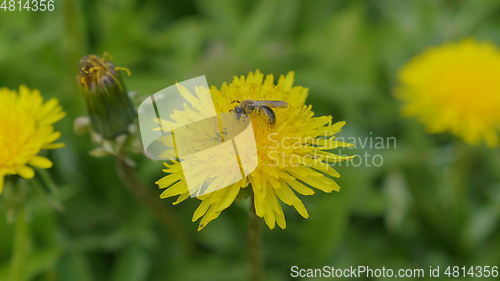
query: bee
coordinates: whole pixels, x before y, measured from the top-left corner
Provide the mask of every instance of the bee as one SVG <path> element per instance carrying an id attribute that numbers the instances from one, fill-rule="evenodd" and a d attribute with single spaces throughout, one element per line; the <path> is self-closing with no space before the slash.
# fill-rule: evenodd
<path id="1" fill-rule="evenodd" d="M 289 104 L 283 101 L 275 100 L 251 100 L 250 99 L 241 101 L 236 100 L 231 103 L 236 103 L 240 104 L 229 111 L 235 113 L 238 120 L 243 116 L 248 117 L 254 110 L 258 110 L 263 113 L 268 119 L 269 125 L 274 125 L 276 121 L 276 117 L 275 113 L 272 108 L 287 108 Z"/>

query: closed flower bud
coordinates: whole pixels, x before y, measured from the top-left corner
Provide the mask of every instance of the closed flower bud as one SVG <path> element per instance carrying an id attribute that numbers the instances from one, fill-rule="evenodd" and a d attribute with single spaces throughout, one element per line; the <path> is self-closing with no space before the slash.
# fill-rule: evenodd
<path id="1" fill-rule="evenodd" d="M 82 89 L 91 123 L 91 126 L 94 133 L 99 134 L 102 138 L 111 140 L 122 134 L 128 134 L 130 126 L 134 121 L 136 114 L 133 106 L 121 77 L 119 71 L 124 71 L 129 74 L 128 70 L 124 68 L 116 67 L 109 61 L 102 57 L 95 55 L 87 55 L 80 60 L 80 71 L 78 77 L 78 83 Z"/>

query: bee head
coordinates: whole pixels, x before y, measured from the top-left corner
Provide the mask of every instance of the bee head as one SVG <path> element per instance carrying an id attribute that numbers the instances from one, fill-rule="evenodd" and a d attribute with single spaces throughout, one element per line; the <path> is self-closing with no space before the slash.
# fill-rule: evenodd
<path id="1" fill-rule="evenodd" d="M 238 120 L 245 114 L 244 110 L 241 106 L 238 106 L 234 107 L 234 108 L 230 110 L 230 112 L 234 112 Z"/>

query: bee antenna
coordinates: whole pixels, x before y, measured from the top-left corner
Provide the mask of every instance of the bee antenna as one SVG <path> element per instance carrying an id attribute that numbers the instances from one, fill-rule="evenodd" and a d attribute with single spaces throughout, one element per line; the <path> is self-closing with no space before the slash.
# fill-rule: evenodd
<path id="1" fill-rule="evenodd" d="M 234 103 L 242 103 L 238 100 L 235 100 L 231 102 L 231 104 Z"/>

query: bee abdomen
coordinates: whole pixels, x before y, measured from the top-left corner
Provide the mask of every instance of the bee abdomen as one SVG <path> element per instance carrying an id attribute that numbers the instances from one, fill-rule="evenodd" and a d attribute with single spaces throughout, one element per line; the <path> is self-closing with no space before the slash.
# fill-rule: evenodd
<path id="1" fill-rule="evenodd" d="M 270 125 L 274 125 L 276 120 L 276 116 L 274 112 L 270 107 L 266 106 L 261 106 L 260 108 L 264 113 L 268 119 Z"/>

